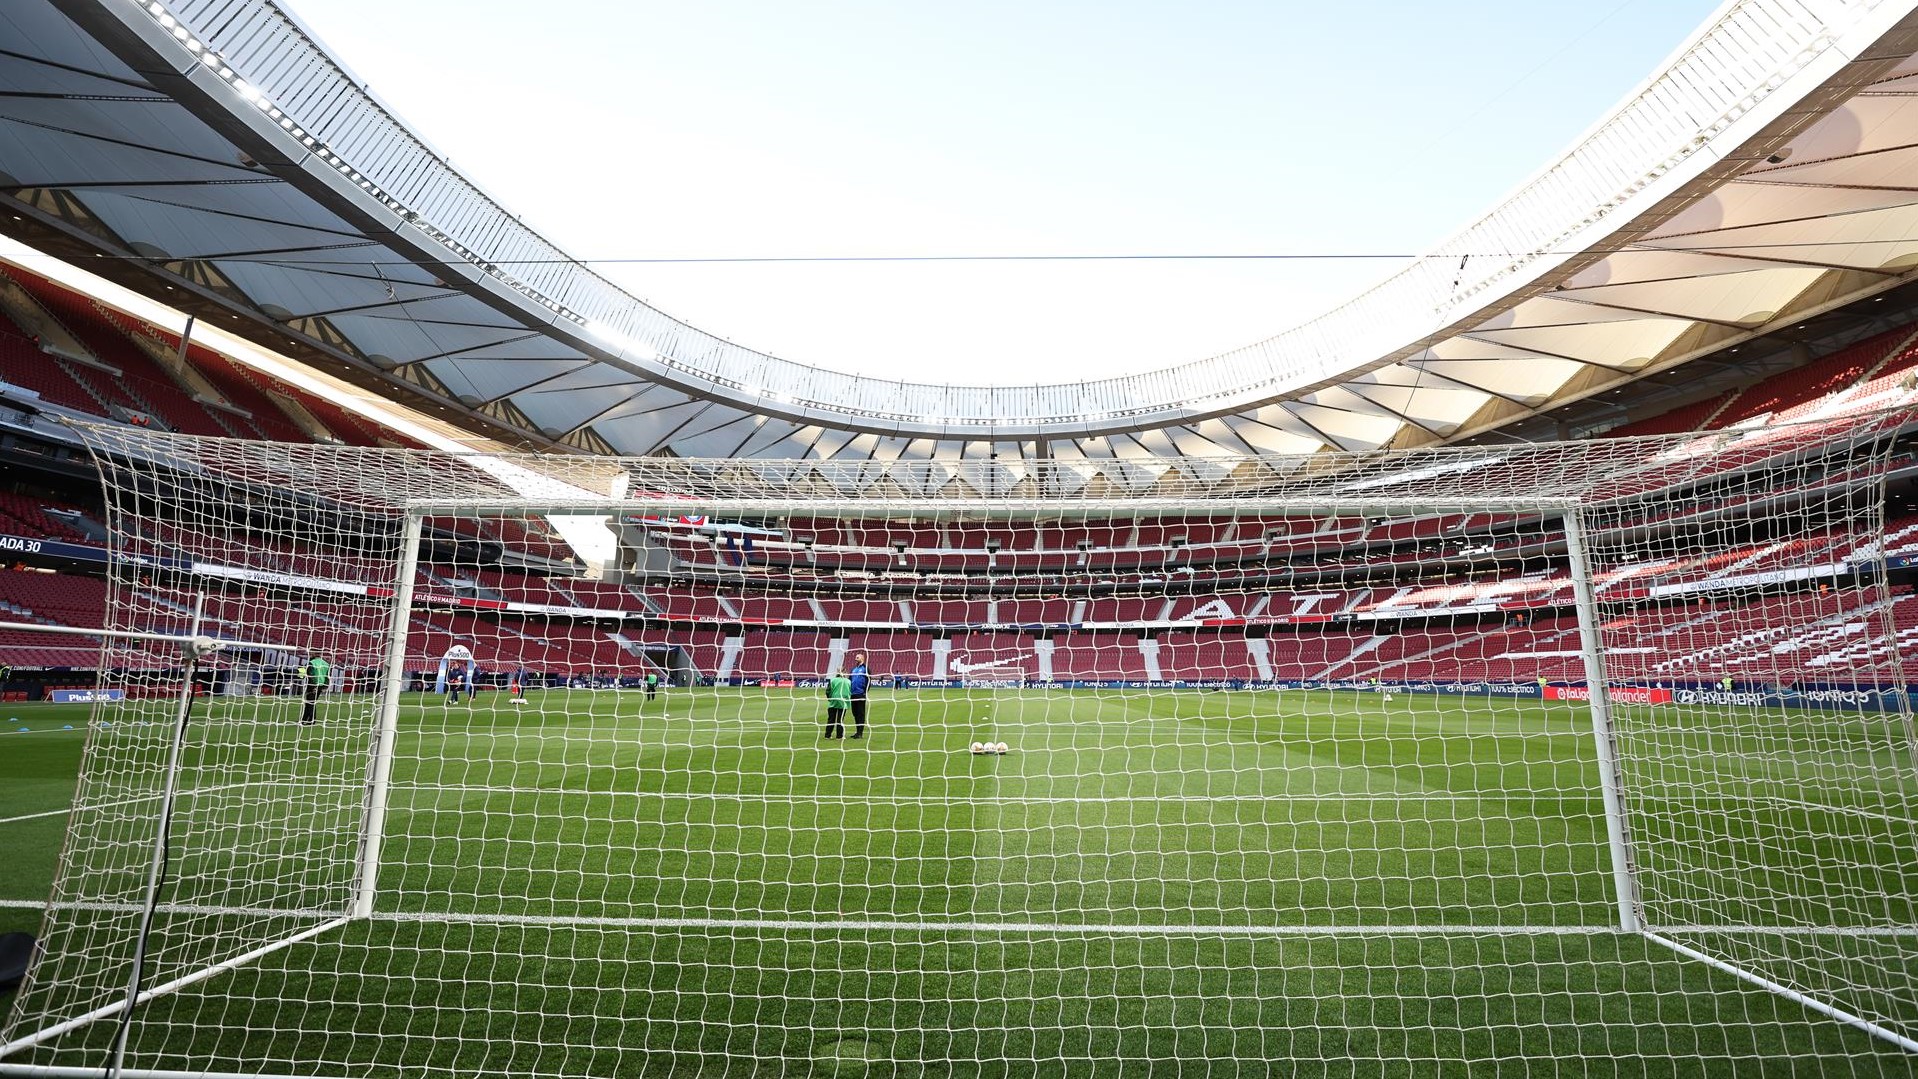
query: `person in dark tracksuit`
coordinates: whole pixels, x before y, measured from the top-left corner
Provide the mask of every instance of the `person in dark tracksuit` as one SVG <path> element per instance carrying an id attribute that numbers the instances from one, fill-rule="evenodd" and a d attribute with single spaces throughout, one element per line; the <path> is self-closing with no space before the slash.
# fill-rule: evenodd
<path id="1" fill-rule="evenodd" d="M 851 686 L 850 707 L 854 722 L 854 733 L 850 736 L 855 739 L 863 738 L 867 723 L 867 696 L 870 677 L 865 654 L 860 652 L 854 654 L 854 664 L 849 673 Z"/>

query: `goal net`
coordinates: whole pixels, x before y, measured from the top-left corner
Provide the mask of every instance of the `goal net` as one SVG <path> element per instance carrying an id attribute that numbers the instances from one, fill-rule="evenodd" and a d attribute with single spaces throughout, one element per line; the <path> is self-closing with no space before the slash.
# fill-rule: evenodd
<path id="1" fill-rule="evenodd" d="M 1918 623 L 1906 562 L 1918 553 L 1918 518 L 1886 517 L 1900 415 L 1688 436 L 1292 457 L 822 462 L 588 458 L 258 444 L 91 427 L 113 542 L 110 626 L 100 686 L 39 956 L 0 1036 L 0 1074 L 536 1075 L 1211 1076 L 1405 1074 L 1910 1074 L 1918 1043 L 1918 748 L 1899 655 Z M 163 637 L 210 639 L 201 657 Z"/>

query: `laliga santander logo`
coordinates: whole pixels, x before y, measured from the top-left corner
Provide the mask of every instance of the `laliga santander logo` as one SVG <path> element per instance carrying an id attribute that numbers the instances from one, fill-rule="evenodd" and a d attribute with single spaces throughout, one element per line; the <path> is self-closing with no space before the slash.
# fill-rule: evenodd
<path id="1" fill-rule="evenodd" d="M 1670 689 L 1629 686 L 1609 686 L 1608 693 L 1610 699 L 1619 703 L 1638 704 L 1654 704 L 1673 703 L 1673 693 Z M 1585 687 L 1547 685 L 1543 699 L 1558 700 L 1585 701 L 1590 699 L 1590 689 Z"/>

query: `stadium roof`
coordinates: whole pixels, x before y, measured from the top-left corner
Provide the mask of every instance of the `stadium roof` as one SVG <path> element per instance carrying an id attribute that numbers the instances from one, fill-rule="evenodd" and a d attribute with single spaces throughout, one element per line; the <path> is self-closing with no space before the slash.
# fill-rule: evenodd
<path id="1" fill-rule="evenodd" d="M 1169 359 L 1157 372 L 1081 383 L 1006 387 L 929 385 L 846 375 L 751 351 L 651 308 L 569 258 L 453 169 L 273 0 L 14 0 L 0 8 L 8 49 L 0 55 L 0 187 L 13 197 L 0 228 L 268 344 L 509 436 L 602 452 L 878 461 L 995 457 L 1011 470 L 1028 458 L 1154 460 L 1168 456 L 1354 449 L 1456 440 L 1658 372 L 1910 280 L 1918 263 L 1917 0 L 1732 0 L 1647 82 L 1496 208 L 1373 288 L 1318 318 L 1223 356 Z"/>

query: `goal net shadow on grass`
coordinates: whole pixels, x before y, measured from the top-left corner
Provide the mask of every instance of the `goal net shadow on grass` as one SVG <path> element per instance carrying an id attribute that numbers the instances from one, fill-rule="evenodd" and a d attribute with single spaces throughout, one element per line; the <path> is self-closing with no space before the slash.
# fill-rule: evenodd
<path id="1" fill-rule="evenodd" d="M 1336 622 L 1307 616 L 1220 643 L 1187 610 L 1259 597 L 1381 597 L 1376 559 L 1324 567 L 1309 584 L 1208 564 L 1205 588 L 1180 593 L 1130 566 L 1081 568 L 1120 585 L 1061 599 L 1112 604 L 1119 617 L 1078 619 L 1048 639 L 1052 678 L 998 677 L 1010 618 L 895 625 L 902 590 L 834 594 L 840 611 L 672 647 L 714 668 L 729 652 L 740 666 L 718 685 L 601 689 L 578 670 L 458 702 L 424 691 L 449 642 L 472 640 L 484 657 L 531 639 L 577 644 L 578 616 L 533 609 L 487 621 L 434 590 L 460 583 L 509 594 L 496 556 L 459 537 L 503 536 L 515 522 L 578 512 L 550 489 L 507 498 L 497 465 L 420 452 L 268 448 L 152 435 L 102 448 L 122 551 L 228 568 L 118 572 L 114 611 L 130 628 L 179 623 L 188 593 L 216 592 L 216 617 L 288 645 L 285 655 L 236 655 L 222 669 L 252 669 L 254 693 L 222 686 L 198 703 L 130 1032 L 128 1071 L 290 1074 L 1911 1074 L 1914 1058 L 1883 1033 L 1911 1035 L 1918 1014 L 1909 716 L 1902 713 L 1894 607 L 1883 578 L 1830 568 L 1844 556 L 1882 561 L 1883 512 L 1872 510 L 1886 423 L 1705 446 L 1680 440 L 1386 456 L 1179 481 L 1177 524 L 1140 534 L 1171 511 L 1112 495 L 1060 517 L 1028 566 L 1002 544 L 981 571 L 953 574 L 1012 581 L 1064 575 L 1086 552 L 1064 534 L 1124 521 L 1135 550 L 1251 543 L 1271 562 L 1275 527 L 1301 538 L 1283 554 L 1296 571 L 1327 525 L 1360 517 L 1362 533 L 1408 520 L 1414 557 L 1536 582 L 1544 601 L 1461 613 L 1452 607 Z M 160 748 L 172 738 L 170 684 L 131 645 L 108 645 L 130 699 L 97 711 L 48 927 L 46 953 L 16 1005 L 0 1069 L 98 1068 L 116 1035 L 156 835 Z M 647 645 L 672 639 L 675 592 L 726 599 L 720 621 L 770 597 L 823 597 L 798 583 L 801 551 L 904 557 L 893 544 L 912 516 L 936 523 L 953 561 L 975 558 L 1006 521 L 1009 490 L 945 504 L 895 494 L 838 520 L 844 543 L 822 542 L 828 493 L 780 497 L 699 462 L 623 462 L 634 490 L 730 498 L 771 518 L 784 499 L 787 568 L 771 574 L 721 545 L 640 575 L 665 589 L 620 628 Z M 875 671 L 908 673 L 872 688 L 864 742 L 821 740 L 823 687 L 780 685 L 848 668 L 856 648 Z M 1511 612 L 1578 608 L 1553 514 L 1518 511 L 1528 481 L 1560 501 L 1582 477 L 1588 541 L 1585 609 L 1516 626 Z M 365 674 L 312 728 L 293 721 L 297 701 L 269 692 L 277 672 L 316 651 Z M 1617 697 L 1606 706 L 1622 806 L 1611 820 L 1581 640 L 1594 630 Z M 1792 652 L 1767 647 L 1837 635 L 1855 700 L 1810 697 Z M 412 584 L 402 532 L 381 512 L 407 496 L 476 508 L 433 508 Z M 275 528 L 234 529 L 233 490 L 301 477 L 301 498 L 248 513 Z M 301 566 L 274 536 L 295 520 L 331 567 Z M 542 458 L 510 462 L 547 482 L 603 491 Z M 1729 690 L 1703 669 L 1714 649 L 1748 666 Z M 953 654 L 994 672 L 999 688 L 962 688 Z M 1466 524 L 1443 554 L 1418 553 L 1431 527 Z M 954 602 L 942 585 L 903 590 L 922 611 Z M 1563 653 L 1552 676 L 1531 687 L 1518 674 Z M 1003 583 L 979 590 L 1010 604 L 1039 600 Z M 1876 1028 L 1810 1011 L 1789 989 Z M 973 757 L 980 737 L 1008 742 L 1005 757 Z"/>

